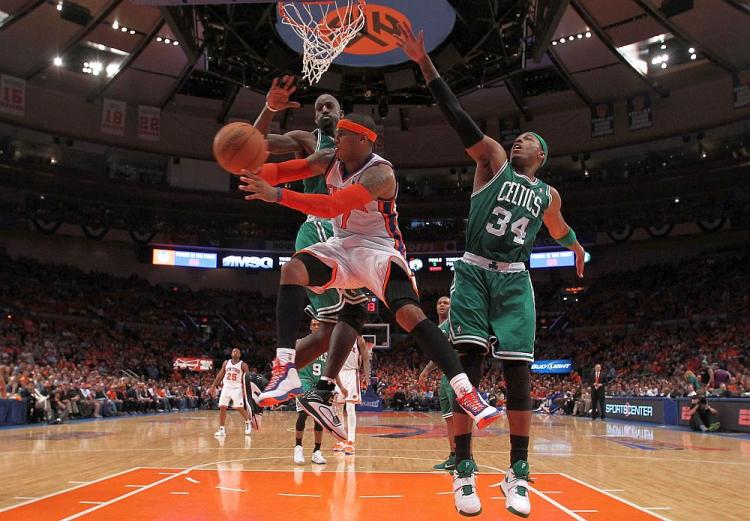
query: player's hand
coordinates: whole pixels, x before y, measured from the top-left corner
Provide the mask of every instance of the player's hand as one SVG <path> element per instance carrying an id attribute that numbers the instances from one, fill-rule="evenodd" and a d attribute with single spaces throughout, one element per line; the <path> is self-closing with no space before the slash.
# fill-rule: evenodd
<path id="1" fill-rule="evenodd" d="M 239 189 L 250 194 L 245 196 L 245 200 L 259 200 L 271 203 L 277 202 L 278 194 L 277 189 L 273 187 L 264 180 L 259 175 L 252 173 L 245 173 L 240 177 L 240 181 L 245 185 L 240 185 Z"/>
<path id="2" fill-rule="evenodd" d="M 216 388 L 213 386 L 211 386 L 208 390 L 208 392 L 209 396 L 214 397 L 215 397 L 216 392 Z"/>
<path id="3" fill-rule="evenodd" d="M 415 62 L 419 62 L 427 57 L 427 53 L 424 44 L 424 34 L 421 30 L 416 38 L 411 28 L 408 24 L 399 21 L 398 25 L 399 33 L 394 35 L 398 45 L 410 59 Z"/>
<path id="4" fill-rule="evenodd" d="M 296 109 L 301 107 L 300 103 L 295 101 L 289 101 L 290 96 L 296 91 L 295 80 L 294 76 L 286 75 L 281 78 L 273 78 L 272 85 L 267 94 L 266 101 L 268 105 L 272 110 L 277 111 L 288 109 Z"/>
<path id="5" fill-rule="evenodd" d="M 585 262 L 585 250 L 581 247 L 574 250 L 575 254 L 576 271 L 578 278 L 583 278 L 584 274 Z"/>

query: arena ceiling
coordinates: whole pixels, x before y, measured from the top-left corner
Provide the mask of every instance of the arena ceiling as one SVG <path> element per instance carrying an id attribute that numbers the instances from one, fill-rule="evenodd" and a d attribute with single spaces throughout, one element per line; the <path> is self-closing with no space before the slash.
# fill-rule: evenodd
<path id="1" fill-rule="evenodd" d="M 670 91 L 750 67 L 750 2 L 743 0 L 538 0 L 536 13 L 525 0 L 452 0 L 457 16 L 450 36 L 431 53 L 471 113 L 488 106 L 507 107 L 507 114 L 520 112 L 530 119 L 535 112 L 589 105 L 646 93 L 653 97 L 669 95 Z M 245 117 L 258 107 L 272 77 L 301 69 L 299 57 L 281 41 L 275 27 L 276 11 L 273 3 L 240 2 L 229 5 L 196 5 L 190 1 L 170 6 L 141 5 L 127 0 L 1 0 L 0 13 L 0 72 L 95 102 L 105 97 L 211 118 Z M 318 88 L 302 86 L 298 94 L 303 101 L 311 99 L 324 89 L 338 93 L 349 104 L 369 103 L 382 106 L 426 105 L 430 100 L 416 68 L 410 62 L 372 69 L 334 66 Z M 418 17 L 411 17 L 416 29 L 423 25 Z M 422 0 L 426 10 L 430 0 Z"/>

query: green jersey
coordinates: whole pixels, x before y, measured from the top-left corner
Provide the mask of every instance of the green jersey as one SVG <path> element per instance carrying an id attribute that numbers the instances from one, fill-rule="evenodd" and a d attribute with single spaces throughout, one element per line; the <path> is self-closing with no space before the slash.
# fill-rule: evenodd
<path id="1" fill-rule="evenodd" d="M 524 175 L 516 173 L 508 160 L 488 184 L 472 195 L 466 233 L 466 251 L 485 258 L 502 262 L 528 262 L 536 235 L 541 227 L 544 212 L 551 203 L 551 194 L 549 185 L 538 179 L 533 181 Z"/>
<path id="2" fill-rule="evenodd" d="M 447 337 L 449 337 L 449 320 L 447 319 L 438 325 L 438 326 L 441 331 Z"/>
<path id="3" fill-rule="evenodd" d="M 315 385 L 322 375 L 327 359 L 327 353 L 324 353 L 307 366 L 297 371 L 300 379 Z"/>
<path id="4" fill-rule="evenodd" d="M 303 180 L 303 193 L 324 194 L 328 193 L 326 182 L 325 175 L 314 176 Z M 334 148 L 335 145 L 333 137 L 323 133 L 320 129 L 316 129 L 312 132 L 317 138 L 315 152 L 322 150 Z"/>

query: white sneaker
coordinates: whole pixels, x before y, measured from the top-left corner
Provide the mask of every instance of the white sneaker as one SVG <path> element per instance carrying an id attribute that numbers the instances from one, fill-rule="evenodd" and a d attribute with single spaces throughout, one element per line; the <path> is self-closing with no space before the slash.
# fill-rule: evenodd
<path id="1" fill-rule="evenodd" d="M 249 422 L 245 422 L 245 429 L 244 431 L 245 435 L 250 435 L 252 432 L 252 427 L 251 422 L 247 421 Z"/>
<path id="2" fill-rule="evenodd" d="M 507 510 L 514 514 L 525 518 L 529 516 L 531 508 L 530 504 L 528 487 L 529 473 L 529 464 L 525 461 L 519 460 L 509 468 L 504 479 L 500 484 L 501 491 L 505 495 L 506 499 L 505 505 Z"/>
<path id="3" fill-rule="evenodd" d="M 214 434 L 215 437 L 224 437 L 226 436 L 225 427 L 221 426 L 219 428 Z"/>
<path id="4" fill-rule="evenodd" d="M 282 363 L 278 358 L 273 361 L 272 377 L 262 393 L 256 399 L 257 404 L 261 407 L 270 407 L 282 403 L 303 393 L 300 380 L 294 363 L 290 362 Z"/>
<path id="5" fill-rule="evenodd" d="M 294 447 L 294 463 L 300 465 L 304 464 L 305 462 L 303 447 L 298 445 Z"/>
<path id="6" fill-rule="evenodd" d="M 326 465 L 327 461 L 322 454 L 323 453 L 319 450 L 313 452 L 311 459 L 313 463 L 321 465 Z"/>
<path id="7" fill-rule="evenodd" d="M 459 514 L 466 516 L 475 516 L 480 514 L 482 510 L 480 499 L 476 491 L 476 477 L 477 467 L 473 460 L 467 459 L 462 461 L 457 465 L 453 475 L 454 477 L 453 487 L 455 507 Z"/>

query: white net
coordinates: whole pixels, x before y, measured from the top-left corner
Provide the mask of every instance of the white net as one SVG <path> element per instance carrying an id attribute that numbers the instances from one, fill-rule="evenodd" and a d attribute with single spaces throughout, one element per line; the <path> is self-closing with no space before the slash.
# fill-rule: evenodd
<path id="1" fill-rule="evenodd" d="M 365 0 L 337 0 L 335 1 L 279 1 L 279 13 L 283 23 L 290 26 L 303 41 L 303 77 L 311 84 L 317 83 L 330 66 L 332 62 L 365 25 Z"/>

